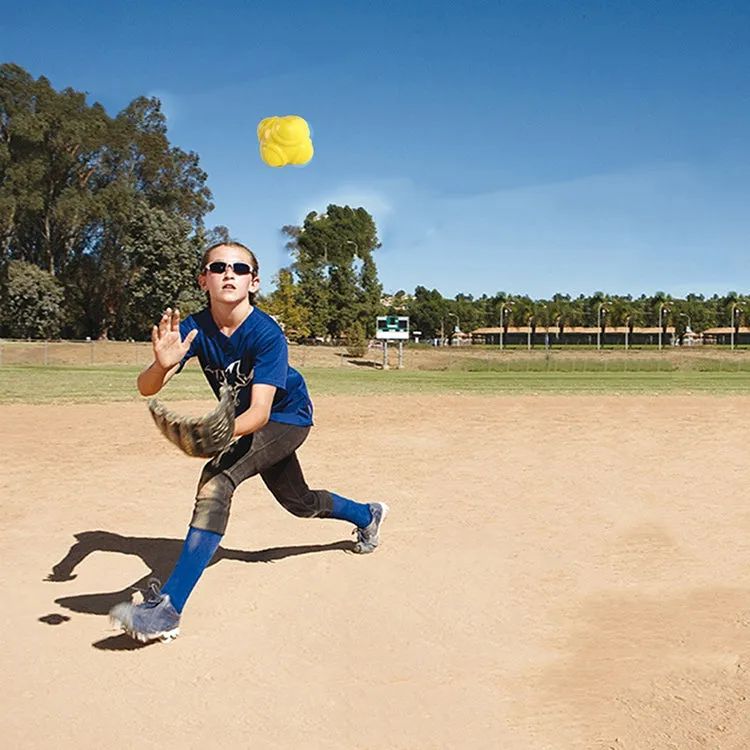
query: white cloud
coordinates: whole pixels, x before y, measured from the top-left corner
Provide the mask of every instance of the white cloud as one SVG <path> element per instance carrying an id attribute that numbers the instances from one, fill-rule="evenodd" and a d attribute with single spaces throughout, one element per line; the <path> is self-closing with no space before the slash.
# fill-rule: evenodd
<path id="1" fill-rule="evenodd" d="M 353 183 L 343 184 L 324 192 L 311 199 L 305 199 L 304 205 L 297 206 L 296 214 L 301 222 L 309 211 L 314 210 L 322 214 L 329 204 L 347 205 L 353 208 L 364 207 L 372 216 L 375 221 L 381 241 L 393 227 L 393 219 L 404 215 L 404 207 L 399 201 L 399 195 L 404 194 L 412 184 L 408 181 L 393 181 L 391 182 L 377 182 L 367 185 Z"/>

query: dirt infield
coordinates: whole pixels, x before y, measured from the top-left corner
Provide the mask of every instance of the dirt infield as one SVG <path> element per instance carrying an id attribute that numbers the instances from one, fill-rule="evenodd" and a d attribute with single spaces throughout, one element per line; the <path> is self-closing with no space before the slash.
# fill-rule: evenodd
<path id="1" fill-rule="evenodd" d="M 750 508 L 747 501 L 748 396 L 445 396 L 316 398 L 317 426 L 300 453 L 310 483 L 360 500 L 387 500 L 393 509 L 383 529 L 384 545 L 370 557 L 347 553 L 348 525 L 338 521 L 300 520 L 285 513 L 257 479 L 239 486 L 224 544 L 191 596 L 177 641 L 141 647 L 108 630 L 107 610 L 153 573 L 165 580 L 184 539 L 201 462 L 181 455 L 158 435 L 143 404 L 0 406 L 2 548 L 3 646 L 1 652 L 3 746 L 15 749 L 97 747 L 134 741 L 139 747 L 418 750 L 465 748 L 495 750 L 746 750 L 750 742 Z M 211 402 L 182 402 L 171 406 L 198 413 Z"/>

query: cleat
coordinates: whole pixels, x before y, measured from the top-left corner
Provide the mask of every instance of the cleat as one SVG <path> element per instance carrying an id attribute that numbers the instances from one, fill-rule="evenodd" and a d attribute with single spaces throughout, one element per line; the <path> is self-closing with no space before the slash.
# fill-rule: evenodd
<path id="1" fill-rule="evenodd" d="M 357 536 L 357 540 L 355 543 L 354 551 L 359 554 L 364 554 L 373 552 L 380 545 L 380 528 L 389 511 L 389 506 L 384 503 L 373 503 L 369 505 L 372 515 L 372 519 L 369 525 L 363 528 L 355 528 L 354 532 Z"/>
<path id="2" fill-rule="evenodd" d="M 109 613 L 110 621 L 113 628 L 122 630 L 130 637 L 143 643 L 153 640 L 160 640 L 166 643 L 171 641 L 179 635 L 180 615 L 172 605 L 168 594 L 161 594 L 160 585 L 156 579 L 152 579 L 145 599 L 141 604 L 129 603 L 121 603 L 114 606 Z"/>

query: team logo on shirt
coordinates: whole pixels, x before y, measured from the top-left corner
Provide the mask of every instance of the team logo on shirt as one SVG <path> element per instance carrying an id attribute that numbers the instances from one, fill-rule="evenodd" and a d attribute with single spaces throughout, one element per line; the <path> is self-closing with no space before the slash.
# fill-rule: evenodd
<path id="1" fill-rule="evenodd" d="M 205 372 L 215 380 L 220 387 L 225 384 L 233 385 L 235 392 L 235 404 L 239 406 L 240 394 L 241 390 L 251 385 L 254 372 L 254 369 L 247 360 L 244 358 L 233 362 L 225 368 L 215 368 L 206 367 Z"/>

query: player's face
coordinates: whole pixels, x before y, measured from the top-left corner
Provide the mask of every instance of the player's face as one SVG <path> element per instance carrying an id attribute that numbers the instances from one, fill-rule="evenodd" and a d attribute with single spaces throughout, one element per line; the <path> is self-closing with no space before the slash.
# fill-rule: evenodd
<path id="1" fill-rule="evenodd" d="M 221 246 L 212 251 L 208 260 L 207 267 L 203 269 L 199 277 L 199 282 L 201 289 L 209 293 L 212 301 L 231 304 L 247 300 L 249 293 L 255 293 L 259 287 L 260 281 L 253 266 L 250 256 L 240 248 Z M 248 265 L 250 269 L 250 273 L 241 273 Z M 236 270 L 235 263 L 239 266 Z"/>

